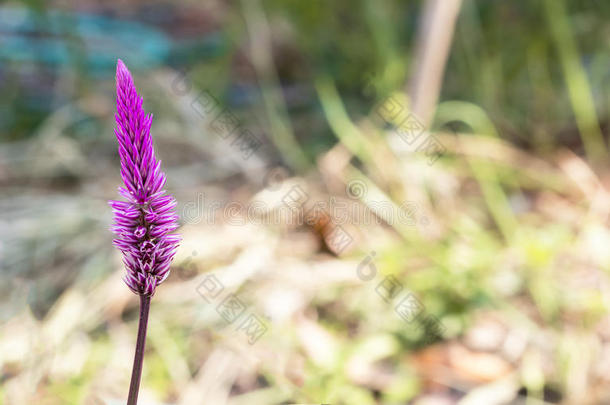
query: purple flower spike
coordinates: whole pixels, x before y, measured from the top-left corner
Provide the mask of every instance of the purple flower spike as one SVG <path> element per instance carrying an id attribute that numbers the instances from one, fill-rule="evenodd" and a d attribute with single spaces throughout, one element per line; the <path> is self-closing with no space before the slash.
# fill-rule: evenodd
<path id="1" fill-rule="evenodd" d="M 174 211 L 176 204 L 174 197 L 164 194 L 165 174 L 160 170 L 161 162 L 156 160 L 150 129 L 152 121 L 152 114 L 146 115 L 142 107 L 143 100 L 138 94 L 131 75 L 124 63 L 119 58 L 116 73 L 117 99 L 117 111 L 115 118 L 117 125 L 115 132 L 119 145 L 118 149 L 121 163 L 121 174 L 125 187 L 119 187 L 119 193 L 128 201 L 108 201 L 114 212 L 115 224 L 110 228 L 117 236 L 113 243 L 123 253 L 126 270 L 125 282 L 132 291 L 138 295 L 150 297 L 154 294 L 156 287 L 168 277 L 171 263 L 180 241 L 180 236 L 170 233 L 177 229 L 178 216 Z"/>

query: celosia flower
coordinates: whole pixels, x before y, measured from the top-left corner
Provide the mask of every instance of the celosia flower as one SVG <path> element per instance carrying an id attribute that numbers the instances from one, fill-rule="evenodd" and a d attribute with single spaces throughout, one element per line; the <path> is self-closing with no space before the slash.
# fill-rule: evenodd
<path id="1" fill-rule="evenodd" d="M 170 265 L 180 240 L 179 236 L 171 233 L 178 227 L 177 223 L 178 217 L 174 210 L 176 202 L 172 196 L 166 195 L 163 189 L 166 179 L 165 174 L 160 170 L 161 162 L 156 159 L 150 130 L 152 121 L 152 114 L 146 115 L 142 107 L 143 100 L 138 94 L 129 70 L 119 58 L 116 73 L 117 106 L 115 134 L 119 145 L 118 149 L 121 163 L 121 174 L 125 187 L 119 187 L 119 192 L 127 201 L 110 201 L 109 205 L 113 208 L 115 223 L 111 229 L 117 236 L 113 243 L 123 253 L 126 270 L 124 281 L 135 294 L 149 297 L 153 295 L 157 286 L 168 277 Z"/>

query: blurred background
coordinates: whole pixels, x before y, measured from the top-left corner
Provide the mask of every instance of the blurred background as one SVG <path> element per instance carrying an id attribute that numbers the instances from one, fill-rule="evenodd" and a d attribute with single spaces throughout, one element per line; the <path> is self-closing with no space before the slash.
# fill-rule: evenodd
<path id="1" fill-rule="evenodd" d="M 167 190 L 177 198 L 183 239 L 170 276 L 153 298 L 140 398 L 140 404 L 413 404 L 417 405 L 602 404 L 610 403 L 610 302 L 609 161 L 607 142 L 610 119 L 610 3 L 600 0 L 542 0 L 522 2 L 472 0 L 296 1 L 57 1 L 1 2 L 0 25 L 0 404 L 122 404 L 127 396 L 138 322 L 138 300 L 123 283 L 121 256 L 112 246 L 110 199 L 118 199 L 119 165 L 114 129 L 116 59 L 121 57 L 130 69 L 147 110 L 155 115 L 151 133 L 167 176 Z"/>

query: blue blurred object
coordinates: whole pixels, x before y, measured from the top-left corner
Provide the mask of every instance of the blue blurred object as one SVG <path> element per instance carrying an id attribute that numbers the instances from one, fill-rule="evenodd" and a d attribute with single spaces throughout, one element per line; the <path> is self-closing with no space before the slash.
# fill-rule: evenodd
<path id="1" fill-rule="evenodd" d="M 0 8 L 0 60 L 24 62 L 33 62 L 58 67 L 75 63 L 85 67 L 90 74 L 113 74 L 117 58 L 122 58 L 134 69 L 153 68 L 169 60 L 173 63 L 179 62 L 180 56 L 196 50 L 202 57 L 216 54 L 223 49 L 222 38 L 216 34 L 207 37 L 204 42 L 190 42 L 175 44 L 162 32 L 148 25 L 133 21 L 122 20 L 90 14 L 65 12 L 56 10 L 35 11 L 24 7 L 4 6 Z"/>

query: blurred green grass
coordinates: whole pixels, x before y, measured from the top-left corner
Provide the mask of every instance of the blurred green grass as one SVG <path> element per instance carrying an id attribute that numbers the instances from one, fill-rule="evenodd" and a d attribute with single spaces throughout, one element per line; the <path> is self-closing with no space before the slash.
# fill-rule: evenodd
<path id="1" fill-rule="evenodd" d="M 399 154 L 391 141 L 393 129 L 379 120 L 376 108 L 391 95 L 408 105 L 410 96 L 402 92 L 415 62 L 414 43 L 423 2 L 372 2 L 343 0 L 330 3 L 275 1 L 206 6 L 190 3 L 144 5 L 136 2 L 95 12 L 156 27 L 170 38 L 182 57 L 133 70 L 147 106 L 155 115 L 153 130 L 157 148 L 168 168 L 168 184 L 184 208 L 203 190 L 225 201 L 278 201 L 294 181 L 303 185 L 315 200 L 346 196 L 345 185 L 356 178 L 366 184 L 369 196 L 397 205 L 416 200 L 429 222 L 427 226 L 377 223 L 349 227 L 356 241 L 340 256 L 322 240 L 319 227 L 184 223 L 185 244 L 175 267 L 190 257 L 193 271 L 173 275 L 155 298 L 143 382 L 143 402 L 186 404 L 202 399 L 231 403 L 419 404 L 435 395 L 448 403 L 473 403 L 480 389 L 499 402 L 493 383 L 503 382 L 513 397 L 503 403 L 520 403 L 526 392 L 528 403 L 602 403 L 607 398 L 608 322 L 608 210 L 606 140 L 609 106 L 607 74 L 610 6 L 604 2 L 550 1 L 533 2 L 463 1 L 431 131 L 448 149 L 433 166 L 418 154 Z M 112 65 L 93 75 L 85 59 L 55 68 L 35 61 L 17 62 L 7 58 L 0 64 L 0 165 L 1 249 L 4 303 L 0 333 L 2 360 L 1 400 L 8 404 L 105 404 L 124 396 L 136 327 L 135 301 L 120 281 L 120 260 L 111 247 L 105 199 L 114 198 L 118 175 L 112 128 L 113 90 Z M 209 272 L 227 277 L 251 309 L 269 319 L 270 331 L 253 346 L 245 345 L 195 290 Z M 260 160 L 242 161 L 234 149 L 205 129 L 189 103 L 202 89 L 210 92 L 249 128 L 266 137 Z M 357 265 L 374 249 L 379 277 L 395 276 L 446 329 L 432 342 L 417 324 L 408 325 L 374 292 L 377 281 L 364 283 L 355 276 Z M 285 166 L 290 174 L 269 197 L 260 180 L 275 163 Z M 190 45 L 209 36 L 220 42 L 212 53 Z M 184 71 L 190 87 L 185 94 L 175 91 L 177 71 Z M 85 40 L 72 45 L 87 50 Z"/>

